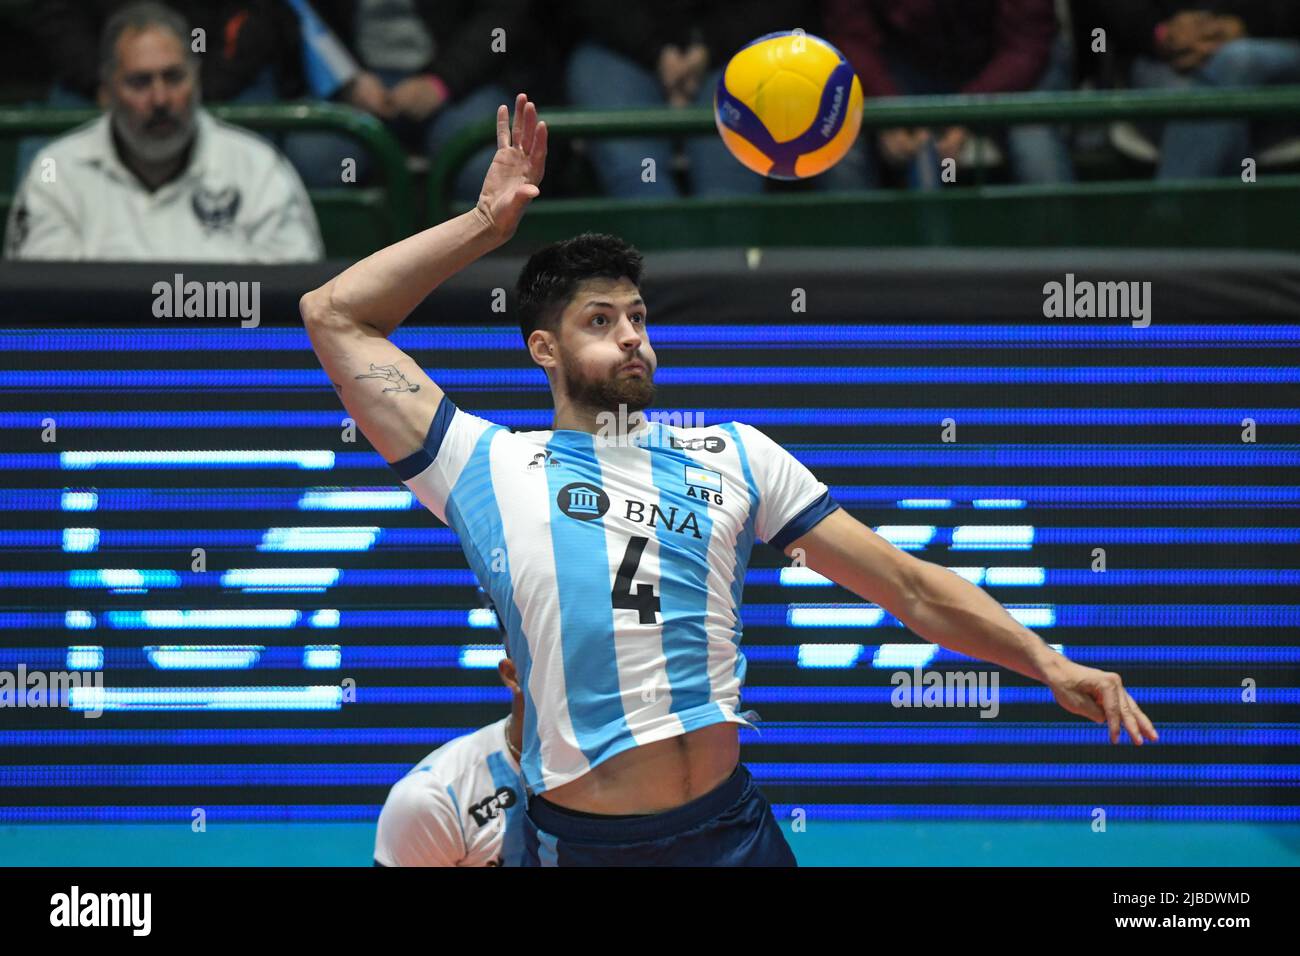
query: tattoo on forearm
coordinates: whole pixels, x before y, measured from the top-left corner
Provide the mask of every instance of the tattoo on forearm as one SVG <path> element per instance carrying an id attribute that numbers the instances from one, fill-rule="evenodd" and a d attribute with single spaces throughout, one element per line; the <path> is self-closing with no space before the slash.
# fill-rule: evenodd
<path id="1" fill-rule="evenodd" d="M 391 391 L 418 392 L 420 388 L 419 384 L 409 382 L 403 374 L 393 365 L 386 365 L 380 366 L 370 363 L 371 372 L 367 374 L 356 375 L 356 379 L 378 378 L 387 382 L 392 387 L 385 387 L 382 391 L 387 392 Z"/>

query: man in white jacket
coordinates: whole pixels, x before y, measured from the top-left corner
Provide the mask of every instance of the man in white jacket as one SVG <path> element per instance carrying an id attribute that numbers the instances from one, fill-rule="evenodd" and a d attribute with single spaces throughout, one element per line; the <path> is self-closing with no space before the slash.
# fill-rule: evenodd
<path id="1" fill-rule="evenodd" d="M 185 18 L 158 3 L 138 3 L 122 9 L 106 23 L 101 46 L 101 117 L 52 142 L 35 157 L 16 196 L 5 236 L 5 258 L 30 260 L 302 262 L 322 259 L 323 245 L 315 215 L 300 178 L 277 149 L 250 132 L 216 120 L 201 107 L 197 62 Z"/>

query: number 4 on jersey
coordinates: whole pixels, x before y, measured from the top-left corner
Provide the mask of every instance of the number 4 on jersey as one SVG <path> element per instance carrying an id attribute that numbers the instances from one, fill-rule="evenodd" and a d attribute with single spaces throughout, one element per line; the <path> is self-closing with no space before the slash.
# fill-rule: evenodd
<path id="1" fill-rule="evenodd" d="M 617 608 L 637 610 L 639 614 L 639 624 L 658 624 L 657 614 L 660 608 L 660 597 L 656 595 L 652 583 L 637 583 L 634 592 L 631 587 L 643 552 L 649 538 L 644 536 L 631 536 L 620 566 L 612 592 L 612 607 Z"/>

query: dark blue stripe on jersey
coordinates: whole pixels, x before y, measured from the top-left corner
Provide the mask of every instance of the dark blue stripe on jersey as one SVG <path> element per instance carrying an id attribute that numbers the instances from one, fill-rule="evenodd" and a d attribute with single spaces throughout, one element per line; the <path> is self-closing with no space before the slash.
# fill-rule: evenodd
<path id="1" fill-rule="evenodd" d="M 782 551 L 793 541 L 809 531 L 825 517 L 841 506 L 831 498 L 829 489 L 784 526 L 779 533 L 773 536 L 768 543 Z"/>
<path id="2" fill-rule="evenodd" d="M 424 441 L 423 447 L 410 455 L 396 462 L 388 463 L 402 481 L 411 479 L 427 468 L 435 460 L 447 430 L 453 418 L 456 407 L 444 393 Z"/>

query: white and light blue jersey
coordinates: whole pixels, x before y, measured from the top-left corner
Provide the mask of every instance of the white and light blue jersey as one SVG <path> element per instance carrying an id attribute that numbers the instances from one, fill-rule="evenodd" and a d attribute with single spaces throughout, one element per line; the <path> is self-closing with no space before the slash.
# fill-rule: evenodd
<path id="1" fill-rule="evenodd" d="M 450 741 L 430 753 L 391 788 L 379 818 L 373 858 L 384 867 L 449 866 L 519 866 L 523 851 L 523 821 L 526 799 L 518 763 L 508 749 L 505 719 Z"/>
<path id="2" fill-rule="evenodd" d="M 838 507 L 826 487 L 805 466 L 759 430 L 739 422 L 686 429 L 650 420 L 620 441 L 577 430 L 515 432 L 458 409 L 445 395 L 421 449 L 391 467 L 425 506 L 456 531 L 469 564 L 504 621 L 508 652 L 515 664 L 525 696 L 522 767 L 528 789 L 537 794 L 572 781 L 624 750 L 722 722 L 753 726 L 738 711 L 747 662 L 740 650 L 742 588 L 754 538 L 783 549 Z"/>

